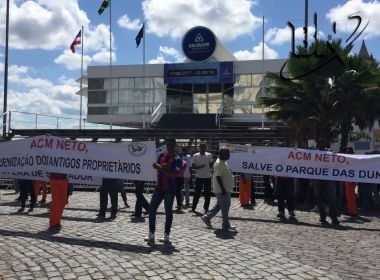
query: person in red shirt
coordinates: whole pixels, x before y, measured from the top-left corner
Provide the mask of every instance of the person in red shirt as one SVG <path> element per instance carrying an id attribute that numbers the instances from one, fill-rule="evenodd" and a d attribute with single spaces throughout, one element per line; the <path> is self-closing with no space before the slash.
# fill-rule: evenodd
<path id="1" fill-rule="evenodd" d="M 168 243 L 173 217 L 172 209 L 176 190 L 176 178 L 181 167 L 182 161 L 176 156 L 175 151 L 176 143 L 175 139 L 166 139 L 166 152 L 160 154 L 156 163 L 153 164 L 153 168 L 157 170 L 157 181 L 155 189 L 152 196 L 149 208 L 149 234 L 144 240 L 150 242 L 155 242 L 156 218 L 157 210 L 163 199 L 164 201 L 165 213 L 166 217 L 165 222 L 165 231 L 163 236 L 160 240 L 161 242 Z"/>

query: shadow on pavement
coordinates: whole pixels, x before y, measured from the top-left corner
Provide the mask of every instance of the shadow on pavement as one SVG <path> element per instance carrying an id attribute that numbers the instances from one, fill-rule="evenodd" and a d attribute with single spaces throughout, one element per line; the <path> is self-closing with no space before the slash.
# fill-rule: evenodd
<path id="1" fill-rule="evenodd" d="M 286 224 L 291 224 L 295 226 L 303 226 L 319 228 L 323 227 L 319 224 L 312 224 L 304 222 L 298 221 L 297 219 L 297 222 L 293 222 L 286 220 L 276 220 L 260 219 L 250 218 L 234 217 L 230 217 L 230 220 L 244 221 L 259 222 L 265 223 Z M 330 225 L 330 226 L 324 228 L 328 228 L 338 230 L 351 230 L 375 232 L 380 232 L 380 229 L 362 228 L 355 228 L 350 226 L 344 225 L 340 225 L 336 227 Z"/>
<path id="2" fill-rule="evenodd" d="M 0 236 L 22 237 L 42 240 L 61 243 L 76 246 L 82 246 L 114 250 L 121 251 L 131 252 L 145 254 L 150 254 L 152 251 L 157 250 L 166 255 L 170 255 L 174 252 L 179 252 L 174 246 L 170 244 L 156 245 L 149 247 L 122 243 L 101 241 L 97 240 L 79 239 L 60 236 L 54 236 L 55 232 L 53 232 L 46 230 L 35 233 L 3 230 L 0 230 Z"/>

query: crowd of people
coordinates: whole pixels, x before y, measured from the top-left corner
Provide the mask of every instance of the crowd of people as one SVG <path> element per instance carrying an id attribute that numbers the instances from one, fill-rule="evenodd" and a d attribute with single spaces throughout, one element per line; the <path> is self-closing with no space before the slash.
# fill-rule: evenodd
<path id="1" fill-rule="evenodd" d="M 204 197 L 203 211 L 200 215 L 201 219 L 208 227 L 212 228 L 212 220 L 220 210 L 222 217 L 222 228 L 227 231 L 235 228 L 230 224 L 229 213 L 233 189 L 237 180 L 233 174 L 228 164 L 230 154 L 228 148 L 221 148 L 215 156 L 208 152 L 206 143 L 200 143 L 198 152 L 191 156 L 187 147 L 177 148 L 175 139 L 167 139 L 165 143 L 167 149 L 159 155 L 153 167 L 157 172 L 157 181 L 149 203 L 144 195 L 144 181 L 130 181 L 134 184 L 136 199 L 135 207 L 132 219 L 144 221 L 143 215 L 148 215 L 149 219 L 148 236 L 144 239 L 148 242 L 155 242 L 157 210 L 163 200 L 165 212 L 165 227 L 163 235 L 158 241 L 168 243 L 173 221 L 173 208 L 176 201 L 176 211 L 180 212 L 188 207 L 189 212 L 198 213 L 197 208 L 202 192 Z M 262 185 L 264 189 L 264 202 L 270 204 L 277 200 L 278 212 L 277 217 L 281 220 L 286 219 L 286 208 L 288 213 L 289 221 L 297 222 L 295 209 L 310 210 L 314 207 L 319 213 L 321 226 L 330 226 L 326 218 L 330 217 L 332 226 L 340 226 L 339 215 L 344 214 L 354 217 L 358 215 L 358 208 L 365 211 L 371 208 L 380 206 L 379 186 L 374 184 L 349 182 L 341 182 L 262 175 Z M 74 187 L 68 183 L 66 174 L 51 173 L 49 182 L 51 197 L 49 230 L 56 231 L 61 229 L 61 221 L 63 212 Z M 129 208 L 124 187 L 124 179 L 103 178 L 99 193 L 100 206 L 96 221 L 101 222 L 105 220 L 108 206 L 108 195 L 111 203 L 111 211 L 109 219 L 115 219 L 118 211 L 118 195 L 120 191 L 125 207 Z M 46 183 L 42 181 L 22 180 L 17 180 L 20 196 L 21 207 L 18 212 L 23 213 L 29 196 L 30 204 L 28 212 L 32 212 L 37 202 L 38 195 L 42 190 L 42 198 L 40 204 L 46 203 L 47 193 Z M 252 209 L 256 205 L 255 194 L 255 184 L 252 174 L 238 173 L 240 203 L 243 208 Z M 195 182 L 192 203 L 190 203 L 190 192 L 193 182 Z M 211 193 L 215 193 L 216 201 L 210 208 Z M 345 149 L 345 153 L 352 153 L 352 149 Z M 194 174 L 196 180 L 192 180 Z"/>

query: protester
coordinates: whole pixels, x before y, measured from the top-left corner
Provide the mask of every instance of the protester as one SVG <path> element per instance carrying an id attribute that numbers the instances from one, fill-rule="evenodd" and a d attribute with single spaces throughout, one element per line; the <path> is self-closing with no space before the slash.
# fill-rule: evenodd
<path id="1" fill-rule="evenodd" d="M 252 205 L 250 205 L 252 180 L 252 175 L 247 173 L 240 173 L 239 190 L 239 195 L 241 207 L 246 208 L 248 208 Z"/>
<path id="2" fill-rule="evenodd" d="M 184 185 L 184 171 L 187 167 L 187 161 L 182 159 L 181 153 L 177 155 L 178 159 L 176 160 L 180 161 L 181 165 L 181 166 L 176 178 L 176 191 L 175 195 L 177 203 L 177 212 L 180 213 L 182 209 L 183 199 L 183 194 L 182 189 Z"/>
<path id="3" fill-rule="evenodd" d="M 149 208 L 149 234 L 144 240 L 150 242 L 155 242 L 156 218 L 157 210 L 163 199 L 164 201 L 165 213 L 166 217 L 165 222 L 165 229 L 163 237 L 159 241 L 166 243 L 169 242 L 169 237 L 173 219 L 172 209 L 175 195 L 176 187 L 175 178 L 176 178 L 181 167 L 181 161 L 176 156 L 175 151 L 176 143 L 175 139 L 166 139 L 166 152 L 162 153 L 158 156 L 157 162 L 152 165 L 157 171 L 157 181 L 155 189 L 152 196 Z"/>
<path id="4" fill-rule="evenodd" d="M 215 194 L 217 202 L 205 215 L 201 216 L 202 221 L 209 227 L 212 228 L 211 220 L 220 210 L 222 214 L 222 228 L 226 230 L 235 228 L 231 226 L 229 219 L 229 211 L 231 203 L 231 192 L 234 186 L 234 182 L 232 172 L 229 166 L 226 161 L 230 159 L 230 151 L 226 148 L 221 148 L 219 151 L 218 158 L 214 164 L 213 167 L 212 189 Z"/>
<path id="5" fill-rule="evenodd" d="M 112 220 L 116 218 L 118 207 L 118 193 L 120 189 L 120 181 L 119 179 L 109 178 L 103 178 L 102 180 L 102 184 L 99 192 L 100 200 L 100 207 L 97 220 L 101 220 L 105 219 L 108 203 L 108 196 L 110 197 L 111 203 L 111 212 L 110 219 Z"/>
<path id="6" fill-rule="evenodd" d="M 142 217 L 142 209 L 144 208 L 147 214 L 149 211 L 149 204 L 143 194 L 144 190 L 144 181 L 133 180 L 132 182 L 134 183 L 135 189 L 136 202 L 135 205 L 135 212 L 131 215 L 136 219 L 141 219 Z"/>
<path id="7" fill-rule="evenodd" d="M 127 202 L 127 197 L 126 192 L 124 186 L 124 180 L 120 179 L 119 178 L 118 184 L 120 189 L 120 193 L 124 203 L 124 205 L 127 209 L 128 208 L 130 207 L 128 203 Z"/>
<path id="8" fill-rule="evenodd" d="M 59 231 L 61 228 L 61 222 L 63 211 L 65 206 L 68 202 L 68 183 L 66 174 L 56 173 L 50 173 L 49 183 L 50 183 L 51 198 L 52 200 L 50 207 L 50 211 L 49 230 L 55 231 L 55 230 Z"/>
<path id="9" fill-rule="evenodd" d="M 193 155 L 193 159 L 192 168 L 196 170 L 196 183 L 195 190 L 192 207 L 190 211 L 195 212 L 201 193 L 203 187 L 205 200 L 204 203 L 204 209 L 205 213 L 208 211 L 210 202 L 211 192 L 211 168 L 214 162 L 211 153 L 206 152 L 207 148 L 207 143 L 202 142 L 199 147 L 199 152 Z"/>
<path id="10" fill-rule="evenodd" d="M 46 182 L 37 180 L 35 181 L 34 182 L 34 189 L 36 200 L 37 202 L 40 191 L 41 189 L 42 191 L 42 198 L 40 202 L 41 204 L 46 203 L 47 193 L 48 193 L 47 188 Z"/>
<path id="11" fill-rule="evenodd" d="M 295 220 L 294 203 L 294 179 L 290 177 L 280 176 L 276 178 L 276 190 L 278 202 L 278 213 L 277 217 L 281 219 L 285 219 L 286 218 L 285 213 L 285 201 L 289 215 L 289 219 L 294 220 Z"/>
<path id="12" fill-rule="evenodd" d="M 190 193 L 191 175 L 192 158 L 191 155 L 188 154 L 188 149 L 185 145 L 181 150 L 181 159 L 186 162 L 186 166 L 184 170 L 183 171 L 183 182 L 185 194 L 185 203 L 184 207 L 187 208 L 191 207 L 190 206 Z"/>
<path id="13" fill-rule="evenodd" d="M 30 206 L 28 212 L 32 212 L 34 208 L 36 201 L 36 197 L 34 191 L 33 181 L 31 180 L 22 179 L 18 180 L 20 195 L 21 207 L 18 211 L 18 213 L 22 213 L 24 211 L 26 204 L 27 199 L 29 194 L 31 197 L 31 201 Z"/>
<path id="14" fill-rule="evenodd" d="M 337 214 L 336 199 L 336 181 L 320 180 L 311 180 L 314 187 L 315 194 L 321 222 L 322 226 L 326 226 L 329 225 L 326 219 L 325 201 L 327 201 L 327 205 L 329 208 L 329 215 L 334 226 L 338 226 L 340 223 L 337 217 L 338 213 Z"/>

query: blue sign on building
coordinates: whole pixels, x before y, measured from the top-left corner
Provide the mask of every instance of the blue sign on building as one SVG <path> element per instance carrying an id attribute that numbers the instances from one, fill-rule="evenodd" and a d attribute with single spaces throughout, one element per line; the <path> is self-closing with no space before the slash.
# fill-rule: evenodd
<path id="1" fill-rule="evenodd" d="M 164 64 L 164 84 L 192 84 L 215 83 L 233 83 L 233 62 L 210 62 L 206 63 L 191 63 L 169 64 Z"/>
<path id="2" fill-rule="evenodd" d="M 216 38 L 213 32 L 209 29 L 202 26 L 198 26 L 191 29 L 184 35 L 182 43 L 182 47 L 183 51 L 187 58 L 193 61 L 203 61 L 211 57 L 215 50 L 216 46 Z"/>

